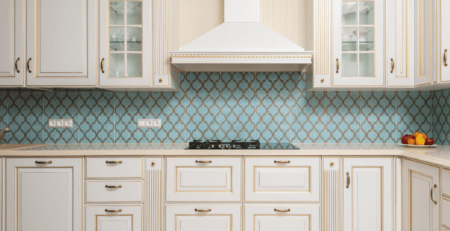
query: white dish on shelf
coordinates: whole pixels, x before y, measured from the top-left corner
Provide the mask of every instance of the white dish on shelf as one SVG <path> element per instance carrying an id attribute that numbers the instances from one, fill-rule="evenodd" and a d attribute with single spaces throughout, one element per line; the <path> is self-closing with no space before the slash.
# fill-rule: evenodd
<path id="1" fill-rule="evenodd" d="M 436 148 L 437 146 L 436 144 L 430 145 L 415 145 L 403 144 L 399 144 L 399 146 L 409 147 L 418 148 Z"/>

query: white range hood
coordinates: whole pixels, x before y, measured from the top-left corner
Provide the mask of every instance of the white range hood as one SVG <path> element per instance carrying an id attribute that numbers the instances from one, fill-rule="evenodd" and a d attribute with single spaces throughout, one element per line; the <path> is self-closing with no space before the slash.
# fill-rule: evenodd
<path id="1" fill-rule="evenodd" d="M 312 51 L 306 51 L 301 47 L 260 23 L 260 0 L 224 0 L 224 23 L 215 28 L 186 45 L 175 52 L 170 52 L 172 63 L 182 71 L 223 72 L 252 71 L 262 72 L 263 71 L 301 71 L 312 62 Z"/>

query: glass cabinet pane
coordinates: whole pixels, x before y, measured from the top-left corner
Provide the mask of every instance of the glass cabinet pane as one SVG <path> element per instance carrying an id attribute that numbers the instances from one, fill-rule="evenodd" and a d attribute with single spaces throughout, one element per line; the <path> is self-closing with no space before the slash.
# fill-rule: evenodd
<path id="1" fill-rule="evenodd" d="M 343 65 L 343 69 L 342 76 L 345 77 L 356 77 L 357 75 L 357 54 L 343 54 L 342 57 Z"/>
<path id="2" fill-rule="evenodd" d="M 142 17 L 142 15 L 141 2 L 137 1 L 128 1 L 127 4 L 127 25 L 141 25 Z"/>
<path id="3" fill-rule="evenodd" d="M 356 51 L 357 49 L 357 35 L 356 37 L 357 32 L 357 28 L 343 28 L 342 37 L 342 51 Z"/>
<path id="4" fill-rule="evenodd" d="M 362 1 L 358 4 L 360 4 L 359 9 L 359 24 L 362 25 L 374 25 L 374 2 L 372 1 Z"/>
<path id="5" fill-rule="evenodd" d="M 110 54 L 110 58 L 109 63 L 110 71 L 109 76 L 112 77 L 124 77 L 125 63 L 124 54 Z"/>
<path id="6" fill-rule="evenodd" d="M 122 1 L 110 1 L 109 4 L 109 15 L 110 19 L 109 21 L 110 25 L 124 25 L 124 2 Z"/>
<path id="7" fill-rule="evenodd" d="M 110 51 L 124 51 L 124 28 L 116 28 L 112 27 L 114 28 L 110 28 Z"/>
<path id="8" fill-rule="evenodd" d="M 127 57 L 127 76 L 130 77 L 141 77 L 142 75 L 142 55 L 140 54 L 128 54 Z"/>
<path id="9" fill-rule="evenodd" d="M 343 25 L 356 25 L 357 23 L 357 2 L 343 2 L 342 5 L 342 21 Z"/>
<path id="10" fill-rule="evenodd" d="M 130 51 L 142 51 L 142 39 L 141 28 L 128 28 L 127 35 L 127 50 Z"/>
<path id="11" fill-rule="evenodd" d="M 374 54 L 360 54 L 359 63 L 359 76 L 362 77 L 374 77 Z"/>
<path id="12" fill-rule="evenodd" d="M 371 28 L 360 28 L 359 31 L 359 37 L 360 51 L 373 51 L 374 49 L 374 29 L 373 27 Z"/>

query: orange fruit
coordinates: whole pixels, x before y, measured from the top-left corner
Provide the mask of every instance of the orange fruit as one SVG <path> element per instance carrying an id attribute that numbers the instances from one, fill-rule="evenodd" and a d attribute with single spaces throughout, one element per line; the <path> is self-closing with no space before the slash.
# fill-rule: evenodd
<path id="1" fill-rule="evenodd" d="M 427 135 L 424 133 L 422 133 L 422 137 L 425 139 L 427 139 Z"/>
<path id="2" fill-rule="evenodd" d="M 416 141 L 415 139 L 411 138 L 408 139 L 408 144 L 411 145 L 415 145 Z"/>
<path id="3" fill-rule="evenodd" d="M 416 136 L 416 144 L 419 145 L 425 145 L 425 141 L 426 141 L 420 134 L 417 138 Z"/>
<path id="4" fill-rule="evenodd" d="M 417 137 L 420 133 L 417 131 L 412 135 L 415 137 Z"/>

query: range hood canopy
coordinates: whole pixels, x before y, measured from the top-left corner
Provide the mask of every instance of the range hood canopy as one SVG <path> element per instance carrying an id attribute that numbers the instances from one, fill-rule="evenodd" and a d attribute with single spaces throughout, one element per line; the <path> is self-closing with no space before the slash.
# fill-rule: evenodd
<path id="1" fill-rule="evenodd" d="M 306 51 L 301 47 L 260 23 L 260 0 L 224 0 L 224 23 L 215 28 L 186 45 L 175 52 L 170 52 L 173 64 L 182 71 L 230 72 L 243 71 L 301 71 L 311 63 L 313 51 Z"/>

